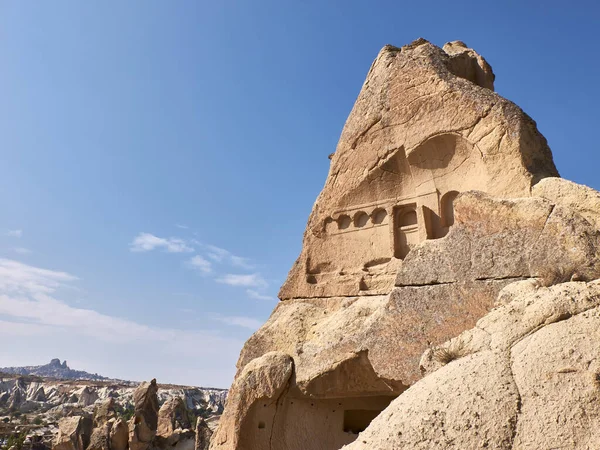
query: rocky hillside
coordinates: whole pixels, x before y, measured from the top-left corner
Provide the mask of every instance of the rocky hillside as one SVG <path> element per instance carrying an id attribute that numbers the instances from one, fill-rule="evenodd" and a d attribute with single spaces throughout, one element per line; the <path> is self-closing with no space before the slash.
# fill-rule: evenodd
<path id="1" fill-rule="evenodd" d="M 65 417 L 78 416 L 91 417 L 101 404 L 112 399 L 115 416 L 128 420 L 134 412 L 134 392 L 140 383 L 130 382 L 79 380 L 59 380 L 30 375 L 0 374 L 0 437 L 17 434 L 24 431 L 30 436 L 29 441 L 40 440 L 50 447 L 58 432 L 58 421 Z M 158 385 L 157 397 L 159 406 L 180 398 L 192 421 L 197 417 L 205 418 L 209 426 L 215 426 L 223 409 L 227 395 L 227 390 L 171 385 Z"/>
<path id="2" fill-rule="evenodd" d="M 18 375 L 31 375 L 43 377 L 48 377 L 65 380 L 93 380 L 97 381 L 104 380 L 109 380 L 109 378 L 79 370 L 74 370 L 67 366 L 67 360 L 61 363 L 59 359 L 56 358 L 51 360 L 49 364 L 36 366 L 10 367 L 0 368 L 0 373 L 4 373 Z"/>

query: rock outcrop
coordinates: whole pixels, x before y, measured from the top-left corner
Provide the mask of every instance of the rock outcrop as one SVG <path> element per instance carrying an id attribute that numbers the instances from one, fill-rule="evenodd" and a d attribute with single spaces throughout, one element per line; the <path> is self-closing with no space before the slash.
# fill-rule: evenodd
<path id="1" fill-rule="evenodd" d="M 158 421 L 156 443 L 158 447 L 181 450 L 186 449 L 192 450 L 195 446 L 196 438 L 190 419 L 190 413 L 182 399 L 179 397 L 175 397 L 164 403 L 158 413 Z"/>
<path id="2" fill-rule="evenodd" d="M 67 365 L 67 361 L 60 362 L 59 358 L 54 358 L 48 364 L 36 366 L 14 367 L 10 367 L 0 368 L 0 373 L 5 373 L 19 375 L 30 375 L 44 377 L 51 377 L 59 379 L 88 380 L 100 381 L 103 380 L 109 380 L 109 378 L 79 370 L 73 370 Z"/>
<path id="3" fill-rule="evenodd" d="M 150 382 L 141 383 L 134 393 L 134 414 L 129 423 L 129 446 L 130 450 L 147 450 L 150 446 L 156 435 L 158 420 L 158 410 L 159 410 L 157 393 L 158 389 L 155 378 Z"/>
<path id="4" fill-rule="evenodd" d="M 113 423 L 111 428 L 110 435 L 110 450 L 127 450 L 128 447 L 129 433 L 127 422 L 120 418 Z"/>
<path id="5" fill-rule="evenodd" d="M 559 179 L 549 148 L 533 122 L 521 109 L 493 92 L 494 75 L 486 60 L 458 40 L 439 48 L 421 39 L 401 48 L 385 46 L 373 64 L 341 136 L 325 185 L 310 214 L 301 252 L 281 290 L 279 303 L 266 324 L 248 340 L 241 352 L 237 372 L 220 425 L 211 443 L 211 450 L 334 450 L 350 444 L 352 449 L 549 448 L 543 438 L 527 438 L 520 428 L 525 405 L 512 345 L 522 351 L 515 340 L 502 351 L 492 349 L 493 331 L 508 333 L 507 329 L 482 330 L 481 324 L 501 310 L 507 317 L 540 326 L 554 320 L 552 314 L 539 320 L 530 318 L 528 304 L 544 308 L 545 301 L 534 296 L 559 298 L 559 285 L 576 291 L 561 294 L 567 300 L 579 289 L 583 298 L 598 288 L 591 281 L 600 277 L 600 192 Z M 568 431 L 559 442 L 585 442 L 580 431 Z M 565 423 L 561 410 L 533 431 L 542 434 L 552 420 Z M 469 330 L 476 331 L 479 347 L 471 345 Z M 532 397 L 542 386 L 531 386 L 531 404 L 542 405 Z M 540 362 L 534 372 L 541 376 L 546 367 Z M 587 402 L 595 398 L 591 393 L 577 396 Z M 583 405 L 578 417 L 588 414 Z"/>
<path id="6" fill-rule="evenodd" d="M 423 354 L 422 367 L 428 374 L 399 397 L 363 432 L 355 443 L 343 448 L 353 450 L 492 448 L 500 450 L 565 448 L 572 449 L 591 449 L 600 446 L 600 345 L 600 282 L 569 282 L 547 288 L 528 281 L 520 282 L 505 294 L 514 300 L 500 306 L 478 321 L 476 327 Z"/>
<path id="7" fill-rule="evenodd" d="M 197 420 L 195 432 L 196 438 L 194 450 L 209 450 L 210 443 L 212 435 L 212 431 L 204 420 L 200 416 Z"/>
<path id="8" fill-rule="evenodd" d="M 399 263 L 417 243 L 444 236 L 453 222 L 453 200 L 460 191 L 478 190 L 500 197 L 530 196 L 531 186 L 544 177 L 557 175 L 548 146 L 532 120 L 517 106 L 493 92 L 493 75 L 490 67 L 483 58 L 460 42 L 449 43 L 441 49 L 421 39 L 405 47 L 385 46 L 375 60 L 342 132 L 325 185 L 314 206 L 307 225 L 302 251 L 280 292 L 280 299 L 386 294 L 392 289 Z"/>
<path id="9" fill-rule="evenodd" d="M 60 420 L 58 425 L 59 427 L 59 433 L 53 448 L 55 450 L 86 450 L 89 444 L 92 433 L 93 424 L 90 418 L 79 416 L 67 417 Z"/>

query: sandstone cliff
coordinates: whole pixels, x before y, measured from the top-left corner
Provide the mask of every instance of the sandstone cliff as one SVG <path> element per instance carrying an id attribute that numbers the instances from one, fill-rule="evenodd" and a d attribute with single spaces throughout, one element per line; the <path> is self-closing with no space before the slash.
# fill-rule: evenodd
<path id="1" fill-rule="evenodd" d="M 376 58 L 342 132 L 326 182 L 308 220 L 302 250 L 279 294 L 281 299 L 266 324 L 249 339 L 240 355 L 237 372 L 221 421 L 210 447 L 214 450 L 335 450 L 348 444 L 351 449 L 547 448 L 553 437 L 566 448 L 592 449 L 598 438 L 586 429 L 597 426 L 595 400 L 599 384 L 594 380 L 598 355 L 585 341 L 593 338 L 595 308 L 600 268 L 600 192 L 560 179 L 546 141 L 522 109 L 493 92 L 494 73 L 484 58 L 458 40 L 439 48 L 421 39 L 403 48 L 385 46 Z M 543 404 L 563 387 L 559 402 L 542 413 Z M 540 346 L 546 339 L 554 344 L 542 353 Z M 564 320 L 560 333 L 549 324 Z M 558 348 L 562 339 L 568 343 L 566 353 Z M 562 424 L 573 428 L 561 433 Z"/>

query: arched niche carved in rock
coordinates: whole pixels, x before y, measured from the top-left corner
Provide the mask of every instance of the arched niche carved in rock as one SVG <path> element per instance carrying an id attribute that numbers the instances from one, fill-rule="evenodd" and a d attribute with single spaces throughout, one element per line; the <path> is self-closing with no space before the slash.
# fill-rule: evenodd
<path id="1" fill-rule="evenodd" d="M 487 190 L 488 177 L 482 154 L 475 145 L 460 135 L 450 133 L 435 136 L 427 140 L 408 152 L 407 158 L 409 162 L 415 185 L 418 186 L 416 194 L 437 191 L 441 193 L 445 193 L 450 191 Z"/>
<path id="2" fill-rule="evenodd" d="M 441 223 L 442 227 L 451 227 L 454 223 L 454 201 L 460 192 L 454 190 L 445 193 L 441 198 L 440 203 L 440 213 Z"/>
<path id="3" fill-rule="evenodd" d="M 404 259 L 414 245 L 419 244 L 419 227 L 416 209 L 416 205 L 412 205 L 402 206 L 395 209 L 394 232 L 394 256 L 400 259 Z"/>

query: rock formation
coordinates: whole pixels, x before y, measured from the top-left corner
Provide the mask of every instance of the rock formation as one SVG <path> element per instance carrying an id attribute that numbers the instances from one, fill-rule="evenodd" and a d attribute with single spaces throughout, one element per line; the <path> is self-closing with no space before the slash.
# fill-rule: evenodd
<path id="1" fill-rule="evenodd" d="M 37 376 L 0 374 L 0 442 L 13 435 L 25 435 L 25 446 L 34 450 L 45 450 L 54 446 L 59 432 L 58 423 L 63 417 L 92 417 L 94 430 L 90 437 L 90 443 L 87 450 L 107 447 L 111 450 L 126 450 L 129 444 L 129 431 L 127 421 L 131 416 L 135 408 L 134 393 L 139 383 L 129 382 L 70 380 L 47 379 Z M 209 427 L 216 428 L 227 394 L 227 390 L 165 385 L 156 385 L 160 388 L 157 393 L 158 404 L 163 406 L 167 404 L 178 405 L 179 411 L 187 410 L 187 424 L 180 412 L 176 415 L 172 435 L 160 431 L 160 422 L 157 426 L 161 442 L 154 441 L 152 445 L 156 447 L 165 442 L 177 442 L 177 450 L 194 446 L 195 435 L 192 425 L 197 417 L 206 418 Z M 27 423 L 21 418 L 26 415 Z"/>
<path id="2" fill-rule="evenodd" d="M 477 322 L 477 326 L 446 343 L 425 353 L 421 366 L 429 375 L 413 385 L 376 418 L 355 443 L 344 448 L 350 450 L 488 448 L 501 450 L 566 448 L 571 449 L 585 449 L 600 448 L 600 345 L 600 282 L 569 282 L 548 288 L 524 281 L 510 286 L 510 292 L 503 293 L 510 301 L 494 310 Z"/>
<path id="3" fill-rule="evenodd" d="M 50 377 L 62 379 L 85 380 L 93 380 L 97 381 L 104 380 L 108 380 L 108 378 L 96 374 L 92 374 L 84 371 L 74 370 L 69 367 L 66 360 L 61 363 L 59 358 L 53 358 L 49 364 L 36 366 L 14 367 L 10 367 L 0 368 L 0 373 L 5 373 L 19 375 L 32 375 L 46 377 Z"/>
<path id="4" fill-rule="evenodd" d="M 179 397 L 175 397 L 164 403 L 158 412 L 157 445 L 162 448 L 174 448 L 178 450 L 187 449 L 194 449 L 196 438 L 190 419 L 190 413 L 182 399 Z"/>
<path id="5" fill-rule="evenodd" d="M 533 121 L 517 106 L 493 92 L 494 75 L 487 61 L 460 41 L 439 48 L 422 39 L 402 48 L 385 46 L 375 60 L 343 130 L 325 185 L 309 217 L 301 252 L 280 292 L 281 300 L 265 325 L 244 344 L 221 423 L 211 442 L 211 450 L 335 450 L 352 443 L 351 449 L 546 448 L 551 437 L 528 437 L 520 417 L 535 416 L 544 401 L 551 401 L 552 385 L 540 400 L 534 398 L 544 382 L 526 374 L 528 359 L 517 361 L 517 354 L 529 350 L 516 342 L 538 327 L 560 320 L 559 308 L 544 310 L 551 297 L 569 304 L 578 289 L 587 302 L 598 285 L 588 282 L 600 277 L 600 192 L 559 178 L 546 142 Z M 580 406 L 577 419 L 570 420 L 561 406 L 528 431 L 542 434 L 555 421 L 582 428 L 588 411 L 593 425 L 596 412 L 579 403 L 593 401 L 591 374 L 572 384 L 583 390 L 565 404 Z M 569 340 L 575 352 L 586 353 L 574 369 L 594 372 L 594 352 L 578 348 L 576 328 L 559 336 Z M 589 448 L 579 428 L 559 437 L 565 448 Z M 531 326 L 521 334 L 501 328 L 512 319 Z M 547 367 L 539 360 L 534 369 L 539 378 Z M 557 349 L 552 358 L 572 361 Z M 488 319 L 498 326 L 487 329 L 479 325 Z M 506 318 L 500 320 L 493 308 L 499 306 Z M 570 315 L 583 312 L 571 304 Z M 524 395 L 532 397 L 526 413 Z M 529 394 L 518 390 L 529 382 Z M 539 308 L 540 317 L 529 316 Z"/>
<path id="6" fill-rule="evenodd" d="M 59 433 L 54 446 L 54 450 L 84 450 L 89 446 L 93 426 L 92 421 L 90 418 L 79 416 L 69 417 L 64 418 L 59 421 Z"/>
<path id="7" fill-rule="evenodd" d="M 129 423 L 129 446 L 130 450 L 147 450 L 150 446 L 156 435 L 158 420 L 158 410 L 159 410 L 157 393 L 158 389 L 155 378 L 150 382 L 141 383 L 134 393 L 134 414 Z"/>
<path id="8" fill-rule="evenodd" d="M 202 417 L 198 417 L 195 430 L 196 438 L 194 450 L 209 450 L 210 441 L 212 436 L 212 431 Z"/>

